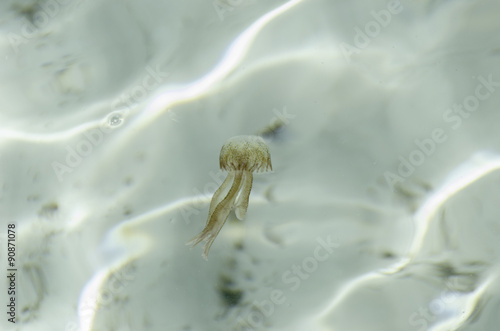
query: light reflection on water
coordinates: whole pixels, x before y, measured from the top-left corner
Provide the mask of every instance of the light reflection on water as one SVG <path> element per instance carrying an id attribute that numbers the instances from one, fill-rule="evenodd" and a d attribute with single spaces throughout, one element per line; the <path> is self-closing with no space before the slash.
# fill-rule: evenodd
<path id="1" fill-rule="evenodd" d="M 499 137 L 497 133 L 500 74 L 498 67 L 497 2 L 376 2 L 365 4 L 322 1 L 290 1 L 216 0 L 211 3 L 157 2 L 119 6 L 110 2 L 41 2 L 25 7 L 4 5 L 3 23 L 0 149 L 2 219 L 19 225 L 18 325 L 25 330 L 494 330 L 498 324 L 500 231 L 498 216 Z M 209 200 L 225 174 L 219 172 L 218 155 L 223 142 L 231 136 L 262 133 L 270 145 L 274 173 L 255 177 L 246 221 L 238 222 L 232 214 L 213 245 L 208 262 L 203 261 L 199 247 L 190 250 L 184 243 L 201 230 L 206 221 Z M 4 318 L 2 329 L 12 327 Z"/>

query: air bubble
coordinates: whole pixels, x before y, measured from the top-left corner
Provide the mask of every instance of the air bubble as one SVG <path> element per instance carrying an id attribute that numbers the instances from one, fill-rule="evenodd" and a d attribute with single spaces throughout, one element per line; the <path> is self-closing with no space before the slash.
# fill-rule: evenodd
<path id="1" fill-rule="evenodd" d="M 114 114 L 116 115 L 112 115 L 109 119 L 109 125 L 114 127 L 118 126 L 122 124 L 123 120 L 122 116 L 119 114 Z"/>

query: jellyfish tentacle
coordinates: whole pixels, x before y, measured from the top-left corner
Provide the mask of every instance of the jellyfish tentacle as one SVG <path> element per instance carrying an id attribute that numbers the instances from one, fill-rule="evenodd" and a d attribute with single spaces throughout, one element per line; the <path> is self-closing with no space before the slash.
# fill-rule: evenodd
<path id="1" fill-rule="evenodd" d="M 220 203 L 227 194 L 231 186 L 230 185 L 233 181 L 235 174 L 232 170 L 231 172 L 229 172 L 227 176 L 221 185 L 215 192 L 212 197 L 209 209 L 209 212 L 207 220 L 207 225 L 210 219 L 210 218 L 218 204 Z"/>
<path id="2" fill-rule="evenodd" d="M 203 257 L 207 260 L 208 253 L 212 244 L 225 222 L 233 206 L 242 182 L 242 171 L 235 171 L 233 183 L 229 191 L 225 197 L 215 208 L 209 219 L 209 220 L 204 230 L 190 241 L 186 244 L 193 247 L 200 242 L 205 240 L 206 242 L 204 246 Z"/>
<path id="3" fill-rule="evenodd" d="M 242 184 L 240 193 L 236 201 L 235 206 L 236 206 L 235 213 L 239 220 L 243 220 L 246 214 L 249 202 L 249 196 L 252 188 L 253 180 L 253 176 L 252 172 L 246 171 L 245 170 L 244 175 L 243 184 Z"/>

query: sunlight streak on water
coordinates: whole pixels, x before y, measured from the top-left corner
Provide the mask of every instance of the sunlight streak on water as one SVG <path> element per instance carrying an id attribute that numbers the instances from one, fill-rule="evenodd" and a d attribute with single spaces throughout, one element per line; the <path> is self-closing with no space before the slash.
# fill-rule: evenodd
<path id="1" fill-rule="evenodd" d="M 187 86 L 174 91 L 167 90 L 154 99 L 141 116 L 141 119 L 136 122 L 136 125 L 143 126 L 152 121 L 164 111 L 176 103 L 191 100 L 201 96 L 206 93 L 232 71 L 241 62 L 253 41 L 266 25 L 297 5 L 304 0 L 291 0 L 271 11 L 261 17 L 241 34 L 232 44 L 226 52 L 219 64 L 210 72 L 203 77 Z"/>

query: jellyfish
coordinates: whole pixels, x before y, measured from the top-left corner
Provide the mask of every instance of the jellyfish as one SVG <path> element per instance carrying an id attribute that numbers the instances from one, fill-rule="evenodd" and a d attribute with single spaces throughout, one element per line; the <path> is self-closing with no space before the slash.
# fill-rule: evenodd
<path id="1" fill-rule="evenodd" d="M 227 140 L 222 147 L 220 154 L 220 169 L 228 171 L 228 175 L 221 185 L 214 194 L 211 201 L 206 225 L 203 230 L 186 244 L 192 247 L 205 240 L 205 243 L 202 255 L 208 261 L 208 254 L 211 246 L 227 219 L 230 212 L 234 208 L 236 217 L 240 220 L 244 219 L 248 208 L 250 192 L 252 187 L 253 179 L 253 172 L 267 171 L 272 170 L 269 148 L 263 139 L 258 136 L 236 136 Z"/>

